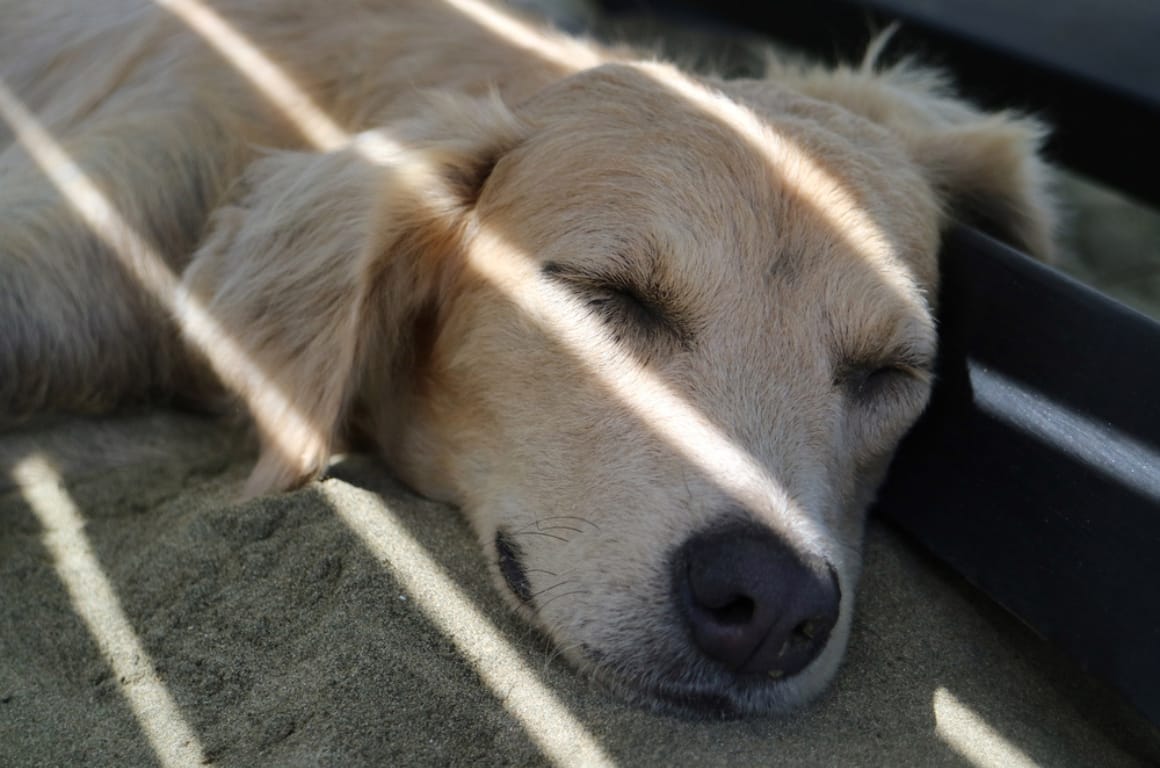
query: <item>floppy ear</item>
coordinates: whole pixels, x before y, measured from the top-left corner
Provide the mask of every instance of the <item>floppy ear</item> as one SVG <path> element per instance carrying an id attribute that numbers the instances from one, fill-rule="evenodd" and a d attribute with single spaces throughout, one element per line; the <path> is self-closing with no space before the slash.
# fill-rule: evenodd
<path id="1" fill-rule="evenodd" d="M 950 218 L 975 226 L 1041 259 L 1053 257 L 1056 220 L 1054 204 L 1049 191 L 1048 173 L 1038 154 L 1047 131 L 1040 123 L 1028 117 L 999 113 L 993 115 L 975 116 L 962 122 L 919 128 L 909 136 L 909 149 L 936 189 Z"/>
<path id="2" fill-rule="evenodd" d="M 409 342 L 410 319 L 437 293 L 441 275 L 457 254 L 469 208 L 501 148 L 515 143 L 518 125 L 495 99 L 457 106 L 457 122 L 427 120 L 430 126 L 453 125 L 465 138 L 431 136 L 427 125 L 417 121 L 397 129 L 398 140 L 383 132 L 361 133 L 345 146 L 326 153 L 279 152 L 254 162 L 246 173 L 242 200 L 215 213 L 211 233 L 185 273 L 178 318 L 185 336 L 250 412 L 261 439 L 261 456 L 244 490 L 247 496 L 293 487 L 317 475 L 325 466 L 369 357 L 390 362 Z"/>
<path id="3" fill-rule="evenodd" d="M 943 74 L 905 62 L 880 70 L 874 62 L 886 40 L 875 42 L 860 68 L 841 67 L 835 70 L 775 68 L 771 76 L 790 80 L 806 94 L 837 104 L 881 124 L 902 139 L 911 157 L 919 164 L 942 202 L 946 218 L 973 225 L 1039 258 L 1048 259 L 1052 254 L 1056 220 L 1054 204 L 1049 191 L 1049 173 L 1039 154 L 1048 130 L 1034 118 L 1009 112 L 985 113 L 954 95 Z"/>

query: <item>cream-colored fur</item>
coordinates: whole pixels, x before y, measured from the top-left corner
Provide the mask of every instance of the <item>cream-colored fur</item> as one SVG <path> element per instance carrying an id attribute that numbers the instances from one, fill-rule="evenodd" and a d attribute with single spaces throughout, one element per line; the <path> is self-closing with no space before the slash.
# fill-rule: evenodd
<path id="1" fill-rule="evenodd" d="M 722 82 L 557 34 L 471 0 L 219 0 L 3 0 L 0 14 L 0 420 L 44 410 L 92 411 L 159 394 L 212 402 L 220 386 L 247 408 L 263 441 L 248 493 L 288 489 L 319 474 L 337 443 L 368 440 L 414 488 L 463 507 L 493 562 L 498 534 L 517 544 L 528 600 L 510 597 L 577 665 L 648 705 L 751 713 L 792 706 L 819 691 L 838 666 L 848 633 L 865 510 L 898 441 L 926 405 L 935 346 L 933 311 L 939 231 L 953 217 L 975 220 L 1042 256 L 1050 247 L 1051 218 L 1036 153 L 1040 127 L 1015 115 L 985 115 L 951 97 L 938 78 L 911 67 L 801 70 L 775 65 L 765 79 Z M 783 679 L 731 673 L 693 649 L 671 604 L 670 557 L 687 537 L 728 516 L 742 516 L 830 565 L 842 590 L 840 618 L 823 652 L 799 674 Z"/>

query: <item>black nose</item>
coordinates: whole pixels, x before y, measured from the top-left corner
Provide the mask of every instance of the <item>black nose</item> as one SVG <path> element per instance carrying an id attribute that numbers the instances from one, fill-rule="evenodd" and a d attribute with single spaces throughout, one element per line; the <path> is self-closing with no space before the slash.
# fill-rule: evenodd
<path id="1" fill-rule="evenodd" d="M 823 650 L 839 615 L 840 589 L 833 568 L 821 558 L 802 555 L 763 526 L 739 521 L 692 536 L 678 551 L 674 559 L 675 596 L 688 624 L 694 643 L 703 653 L 736 671 L 764 672 L 775 678 L 793 675 L 809 664 Z"/>

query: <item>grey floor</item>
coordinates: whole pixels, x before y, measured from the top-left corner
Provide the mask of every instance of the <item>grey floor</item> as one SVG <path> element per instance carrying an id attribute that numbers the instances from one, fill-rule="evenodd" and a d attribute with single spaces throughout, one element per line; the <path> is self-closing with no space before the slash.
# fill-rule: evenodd
<path id="1" fill-rule="evenodd" d="M 872 524 L 849 653 L 833 686 L 815 704 L 792 716 L 719 722 L 655 715 L 626 705 L 555 658 L 545 641 L 513 616 L 485 576 L 481 550 L 458 512 L 410 495 L 370 459 L 352 457 L 334 468 L 332 477 L 293 493 L 239 504 L 232 500 L 252 458 L 246 442 L 218 423 L 172 413 L 146 412 L 105 419 L 52 421 L 0 437 L 0 762 L 7 768 L 30 766 L 370 766 L 593 765 L 656 768 L 675 766 L 937 766 L 1015 768 L 1032 766 L 1119 767 L 1160 765 L 1160 735 L 1102 685 L 889 528 Z"/>

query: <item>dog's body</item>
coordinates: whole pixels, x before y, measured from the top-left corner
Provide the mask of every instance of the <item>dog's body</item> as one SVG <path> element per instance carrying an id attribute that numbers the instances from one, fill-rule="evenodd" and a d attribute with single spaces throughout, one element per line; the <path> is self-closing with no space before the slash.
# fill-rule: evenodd
<path id="1" fill-rule="evenodd" d="M 93 411 L 158 393 L 210 400 L 221 385 L 247 406 L 264 445 L 248 491 L 283 490 L 322 469 L 336 441 L 367 439 L 416 490 L 463 506 L 495 562 L 506 592 L 579 664 L 630 695 L 657 706 L 735 713 L 791 706 L 819 690 L 835 671 L 848 635 L 864 512 L 898 441 L 926 404 L 934 347 L 932 312 L 939 230 L 951 214 L 973 217 L 1040 255 L 1049 248 L 1051 222 L 1035 157 L 1039 128 L 1011 117 L 983 115 L 945 95 L 934 77 L 910 70 L 780 70 L 764 80 L 717 82 L 544 30 L 472 0 L 399 2 L 290 0 L 38 2 L 6 0 L 0 41 L 0 203 L 0 420 L 46 409 Z"/>

